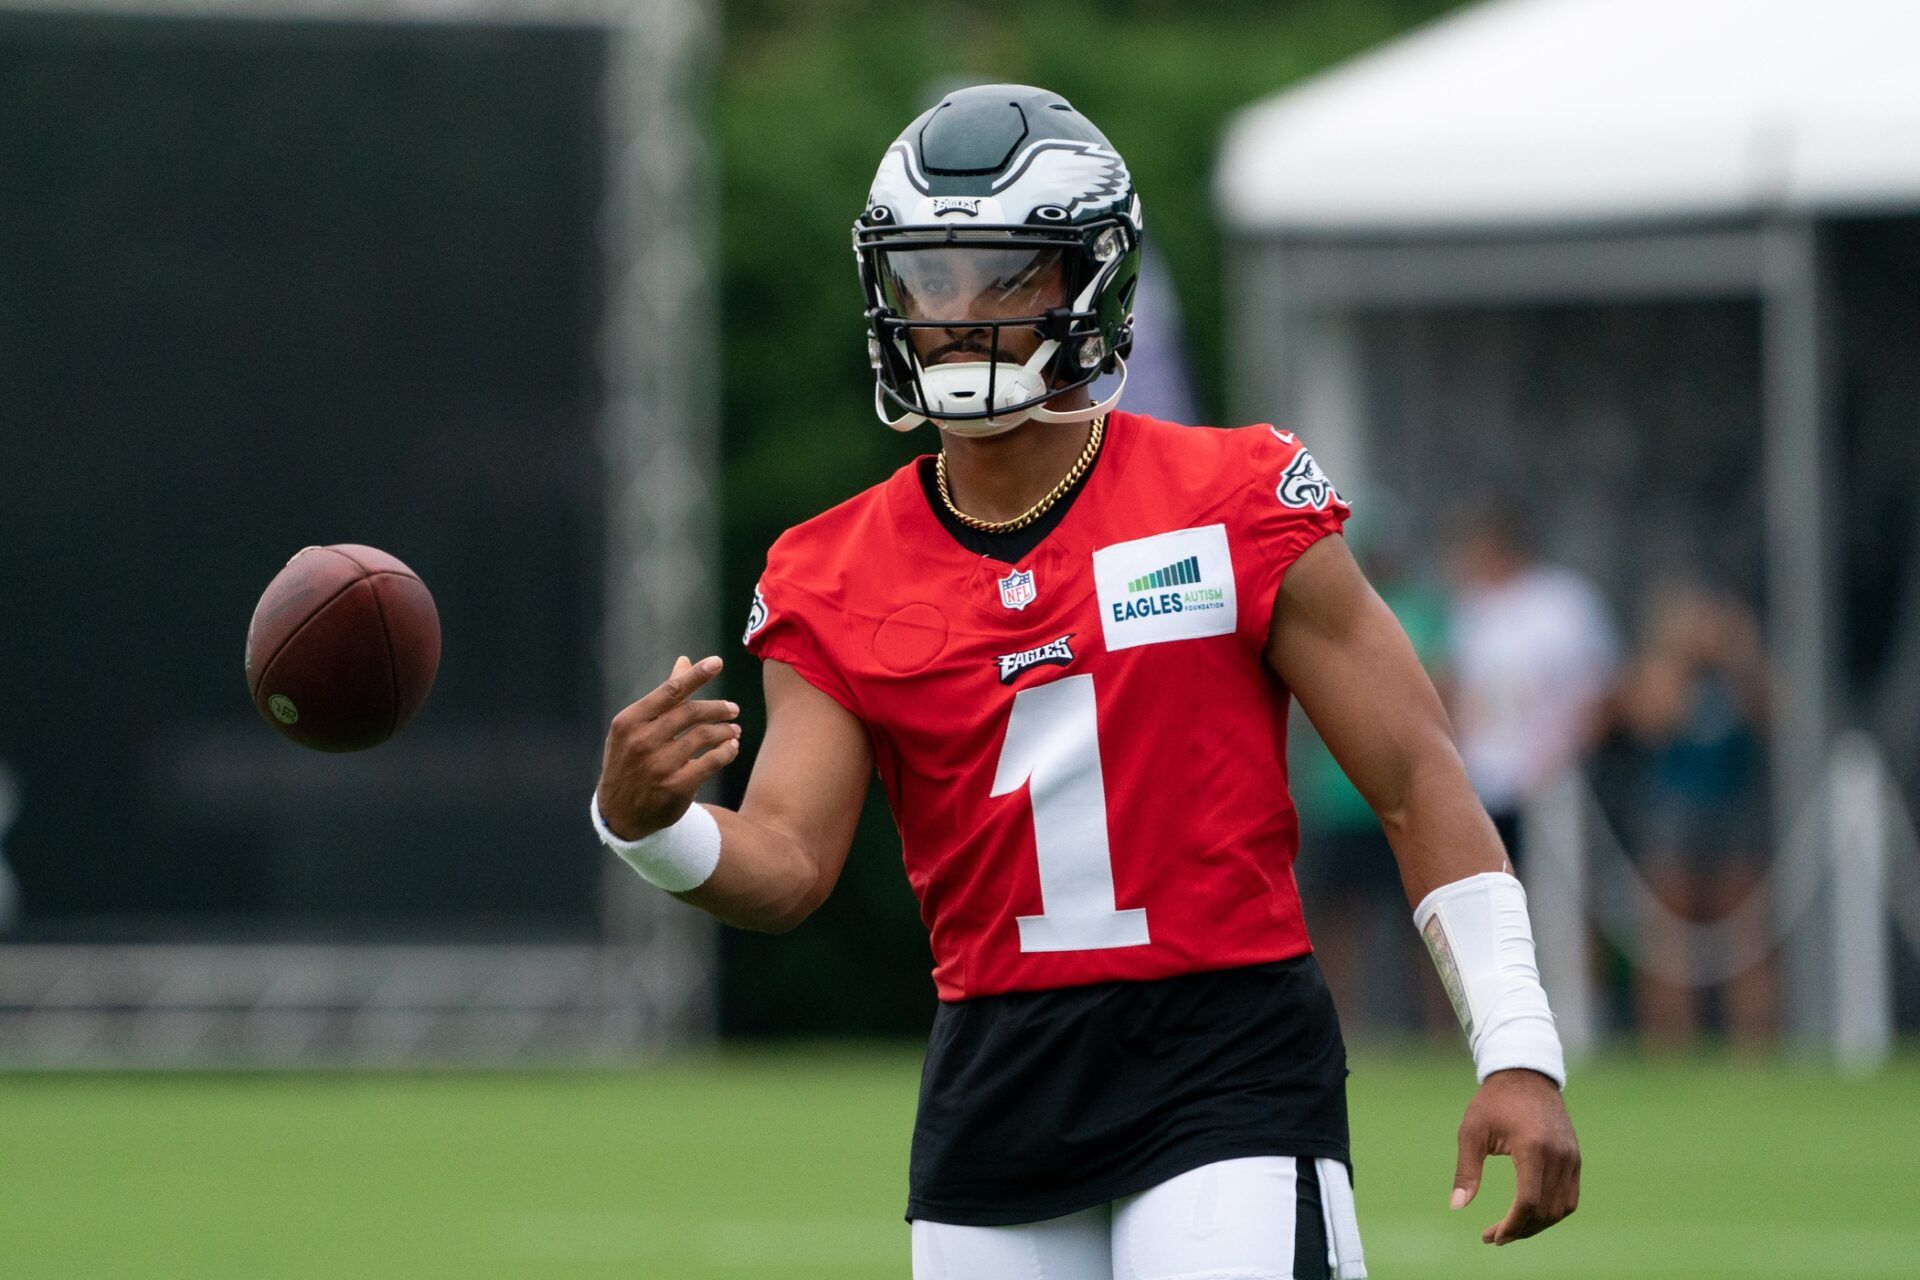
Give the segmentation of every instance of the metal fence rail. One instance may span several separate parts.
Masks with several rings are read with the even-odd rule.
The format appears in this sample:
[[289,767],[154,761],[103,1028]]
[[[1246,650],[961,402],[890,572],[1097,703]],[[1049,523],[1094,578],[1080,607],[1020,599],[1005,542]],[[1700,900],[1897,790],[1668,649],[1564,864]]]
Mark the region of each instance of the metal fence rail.
[[589,945],[33,945],[0,946],[0,1067],[80,1069],[110,1067],[274,1067],[576,1064],[627,1060],[685,1042],[687,1029],[705,1022],[711,1004],[710,979],[700,956],[668,949]]
[[[1753,894],[1720,920],[1696,921],[1677,915],[1649,885],[1580,773],[1567,774],[1537,795],[1522,826],[1523,867],[1540,934],[1539,963],[1567,1048],[1576,1054],[1591,1049],[1601,1034],[1587,942],[1589,926],[1635,965],[1672,983],[1699,988],[1722,983],[1801,940],[1823,954],[1818,1038],[1833,1061],[1848,1070],[1869,1071],[1885,1063],[1893,1044],[1892,931],[1920,954],[1920,838],[1878,746],[1864,733],[1848,732],[1834,738],[1815,787],[1778,843],[1772,869]],[[1643,932],[1656,919],[1666,933],[1687,939],[1679,962],[1654,955],[1643,945]]]

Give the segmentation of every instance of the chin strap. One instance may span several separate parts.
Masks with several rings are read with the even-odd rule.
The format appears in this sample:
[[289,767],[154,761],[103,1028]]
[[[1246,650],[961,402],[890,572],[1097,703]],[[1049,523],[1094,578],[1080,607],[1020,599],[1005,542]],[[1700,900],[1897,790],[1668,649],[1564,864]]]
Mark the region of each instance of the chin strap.
[[[1053,410],[1042,405],[1023,411],[1014,416],[960,421],[949,425],[949,429],[977,436],[1000,434],[1030,419],[1050,423],[1068,423],[1088,421],[1110,411],[1119,401],[1126,385],[1127,367],[1124,358],[1115,353],[1113,358],[1119,367],[1120,381],[1111,394],[1099,402],[1073,409]],[[928,421],[940,421],[914,411],[905,411],[898,417],[889,417],[881,385],[877,379],[874,386],[874,407],[876,415],[883,424],[894,431],[907,432]]]
[[1127,370],[1124,358],[1116,354],[1113,358],[1119,367],[1120,381],[1111,394],[1099,402],[1078,408],[1057,411],[1049,409],[1042,405],[1027,411],[1027,416],[1037,421],[1059,423],[1088,421],[1108,412],[1118,403],[1126,384]]
[[897,418],[889,418],[881,384],[877,378],[874,385],[874,408],[876,415],[883,424],[894,431],[909,432],[928,420],[924,415],[911,411],[905,411]]

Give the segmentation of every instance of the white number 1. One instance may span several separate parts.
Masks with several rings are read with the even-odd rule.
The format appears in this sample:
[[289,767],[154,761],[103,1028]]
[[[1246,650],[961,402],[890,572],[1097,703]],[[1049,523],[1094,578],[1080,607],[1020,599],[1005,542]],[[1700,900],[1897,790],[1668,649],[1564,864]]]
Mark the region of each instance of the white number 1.
[[991,793],[992,797],[1007,795],[1027,784],[1033,817],[1043,914],[1016,917],[1023,952],[1078,951],[1142,945],[1149,943],[1146,909],[1116,910],[1104,785],[1098,750],[1096,705],[1092,675],[1076,675],[1021,691],[1014,699]]

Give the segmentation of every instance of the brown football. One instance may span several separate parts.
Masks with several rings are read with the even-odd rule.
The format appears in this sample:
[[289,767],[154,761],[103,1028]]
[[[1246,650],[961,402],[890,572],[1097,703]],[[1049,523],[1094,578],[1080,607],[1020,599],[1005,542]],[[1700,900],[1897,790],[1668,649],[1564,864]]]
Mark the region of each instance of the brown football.
[[267,721],[295,743],[324,752],[357,751],[382,743],[407,724],[425,702],[437,671],[441,643],[438,614],[431,594],[415,573],[397,558],[369,546],[343,544],[302,549],[272,580],[254,611],[247,638],[246,675],[255,706]]

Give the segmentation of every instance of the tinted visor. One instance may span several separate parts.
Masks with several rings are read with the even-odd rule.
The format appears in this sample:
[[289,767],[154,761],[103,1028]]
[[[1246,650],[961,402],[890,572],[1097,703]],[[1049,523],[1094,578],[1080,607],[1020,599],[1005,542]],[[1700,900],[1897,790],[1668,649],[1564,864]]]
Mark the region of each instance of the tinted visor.
[[907,320],[969,324],[1016,318],[1034,318],[1069,301],[1063,250],[1057,247],[958,245],[881,251],[878,255],[878,276],[882,303]]

